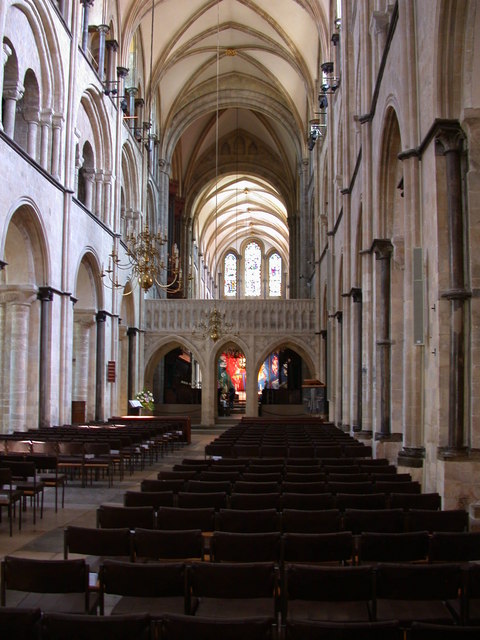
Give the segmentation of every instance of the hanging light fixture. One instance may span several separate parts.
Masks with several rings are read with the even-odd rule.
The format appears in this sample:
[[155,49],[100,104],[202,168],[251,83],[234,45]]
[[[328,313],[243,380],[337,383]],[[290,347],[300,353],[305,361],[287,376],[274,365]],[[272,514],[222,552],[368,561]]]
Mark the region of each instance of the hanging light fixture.
[[[152,86],[153,70],[154,10],[155,0],[152,0],[151,15],[149,89],[149,120],[143,123],[143,133],[136,132],[136,140],[142,144],[142,167],[143,209],[145,224],[141,224],[139,233],[132,231],[126,236],[125,243],[126,263],[122,261],[114,244],[108,260],[108,267],[102,270],[100,275],[105,286],[115,289],[125,288],[118,280],[118,271],[127,270],[131,272],[130,278],[133,282],[133,287],[137,284],[146,292],[154,285],[171,293],[178,293],[183,288],[183,277],[179,252],[177,245],[173,244],[170,255],[164,248],[168,243],[168,237],[166,233],[159,230],[154,234],[150,229],[147,218],[147,197],[146,178],[150,157],[151,145],[156,139],[155,134],[150,133],[153,121],[152,107],[153,101],[153,90]],[[132,289],[124,295],[131,293]]]

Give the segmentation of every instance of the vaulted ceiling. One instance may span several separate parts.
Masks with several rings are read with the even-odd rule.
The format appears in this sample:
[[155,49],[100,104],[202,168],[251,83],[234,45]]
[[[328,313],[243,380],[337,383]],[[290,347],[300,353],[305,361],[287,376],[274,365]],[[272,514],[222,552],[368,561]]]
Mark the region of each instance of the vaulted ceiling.
[[266,249],[273,245],[283,252],[288,251],[288,215],[298,210],[298,172],[303,159],[309,153],[306,144],[308,125],[316,111],[320,63],[328,59],[329,46],[330,0],[118,0],[123,35],[122,50],[127,52],[132,35],[136,32],[142,49],[144,95],[148,106],[151,86],[153,90],[152,110],[161,142],[161,157],[165,159],[185,201],[185,215],[191,220],[193,233],[214,269],[215,256],[235,240],[238,246],[251,234],[264,237]]

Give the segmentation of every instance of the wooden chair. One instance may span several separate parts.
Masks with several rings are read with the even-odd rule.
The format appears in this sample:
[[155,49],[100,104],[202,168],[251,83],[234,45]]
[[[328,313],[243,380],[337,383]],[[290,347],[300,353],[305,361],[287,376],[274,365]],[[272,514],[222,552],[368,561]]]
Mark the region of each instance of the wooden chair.
[[421,561],[426,562],[429,554],[429,535],[427,531],[420,532],[396,533],[365,532],[360,535],[358,550],[358,560],[360,564],[369,563],[369,564],[381,562],[416,562]]
[[449,532],[455,532],[467,531],[469,522],[467,510],[460,509],[437,511],[425,509],[409,509],[406,513],[406,528],[410,531],[426,530],[430,532],[438,531]]
[[177,506],[183,508],[191,509],[198,508],[198,509],[205,508],[213,508],[217,511],[222,508],[227,507],[228,497],[226,492],[197,493],[193,492],[179,492],[177,499]]
[[104,559],[115,557],[122,560],[133,561],[133,548],[132,535],[129,528],[103,528],[105,529],[80,527],[69,525],[64,530],[64,559],[67,560],[71,554],[79,554],[85,557],[89,567],[90,577],[90,585],[96,585],[100,564]]
[[281,522],[279,514],[276,509],[254,509],[250,510],[234,509],[221,509],[216,515],[216,531],[222,531],[244,533],[255,533],[280,531]]
[[215,638],[233,640],[272,640],[273,625],[274,621],[272,617],[266,617],[249,620],[240,619],[232,620],[209,618],[194,616],[179,616],[167,615],[162,618],[160,625],[160,637],[164,640],[183,640],[190,638],[197,640],[211,640]]
[[334,622],[304,621],[293,621],[287,620],[285,639],[288,640],[404,640],[404,631],[399,626],[397,621],[379,622],[346,622],[348,623]]
[[344,530],[352,531],[353,535],[358,535],[364,532],[399,533],[404,532],[404,512],[400,509],[345,509],[343,525]]
[[460,565],[447,563],[437,564],[402,564],[391,563],[387,564],[379,563],[376,568],[376,575],[375,620],[398,620],[403,627],[409,627],[413,621],[418,621],[442,624],[453,624],[459,622],[452,610],[447,604],[449,600],[456,601],[460,607],[460,591],[462,582]]
[[371,567],[330,567],[296,564],[287,564],[284,569],[284,578],[282,606],[282,622],[316,620],[341,622],[367,622],[372,620],[372,605],[374,597],[373,580],[373,573]]
[[278,565],[280,558],[280,548],[281,534],[277,532],[247,533],[228,532],[222,531],[214,531],[210,543],[210,553],[211,557],[214,562],[227,562],[231,563],[236,562],[274,562]]
[[157,492],[137,491],[126,491],[124,494],[124,506],[129,507],[150,506],[157,510],[161,506],[174,506],[174,492],[172,491]]
[[285,566],[288,563],[306,563],[311,564],[334,563],[344,565],[353,564],[355,553],[354,536],[349,532],[344,531],[331,533],[286,533],[282,536],[281,553],[281,566]]
[[[11,606],[14,598],[18,598],[14,605],[23,608],[39,608],[44,612],[94,613],[97,606],[97,599],[90,592],[88,585],[89,579],[88,566],[84,559],[54,560],[43,560],[6,556],[1,565],[1,606]],[[12,591],[25,593],[19,600],[19,594],[12,595]]]
[[336,495],[336,507],[342,511],[349,509],[367,509],[371,510],[375,509],[386,509],[388,505],[387,495],[383,493],[357,494],[344,494],[340,493]]
[[62,491],[61,500],[61,505],[64,509],[65,496],[66,474],[59,471],[58,460],[57,455],[49,455],[37,454],[35,450],[36,443],[33,443],[34,451],[31,457],[32,460],[35,464],[40,482],[42,482],[45,488],[54,488],[55,492],[55,512],[58,512],[58,490],[60,487]]
[[282,528],[284,533],[330,533],[340,531],[342,526],[341,514],[338,509],[329,509],[312,511],[299,509],[284,509],[282,515]]
[[44,495],[44,485],[37,476],[36,467],[34,461],[23,461],[3,459],[1,465],[10,469],[13,484],[15,485],[17,490],[21,492],[22,498],[23,509],[26,509],[27,502],[28,498],[32,507],[33,515],[33,524],[36,524],[36,519],[37,507],[40,507],[40,517],[43,518]]
[[428,553],[430,562],[468,562],[480,560],[480,531],[471,532],[471,531],[452,532],[434,531],[430,537],[430,544]]
[[193,509],[178,507],[160,507],[157,513],[157,528],[161,530],[186,530],[199,529],[203,532],[210,532],[214,530],[215,526],[215,508],[211,507],[205,508],[191,508]]
[[16,513],[16,504],[19,504],[18,515],[19,531],[21,530],[22,518],[22,492],[16,488],[13,489],[12,476],[10,468],[4,468],[0,467],[0,521],[1,519],[1,511],[4,506],[7,510],[9,525],[9,535],[12,536],[13,530],[13,523]]
[[318,494],[312,493],[296,493],[284,492],[282,495],[282,504],[283,510],[287,509],[308,510],[325,510],[336,508],[336,503],[335,496],[331,493],[322,493]]
[[153,506],[127,507],[118,506],[100,505],[96,512],[97,516],[97,528],[126,528],[133,529],[137,527],[148,528],[155,528],[155,511]]
[[275,619],[277,609],[278,577],[274,562],[262,562],[242,563],[193,563],[189,566],[187,586],[192,595],[191,612],[197,616],[219,619],[247,619],[263,617]]
[[136,528],[133,537],[133,545],[135,561],[140,562],[173,560],[181,561],[204,560],[204,544],[201,529],[185,530],[155,530]]
[[412,494],[405,493],[391,492],[389,499],[389,504],[390,508],[401,508],[405,510],[413,509],[434,510],[441,510],[441,497],[437,492],[429,493]]
[[245,510],[268,509],[280,509],[281,505],[281,493],[278,491],[270,493],[234,493],[233,491],[229,499],[231,509]]
[[89,616],[70,614],[57,614],[51,613],[43,615],[41,623],[42,640],[65,640],[65,638],[75,638],[75,640],[105,640],[109,639],[122,640],[153,640],[152,623],[149,614],[137,613],[104,617],[98,616]]
[[40,628],[41,610],[38,608],[25,609],[14,607],[0,607],[0,630],[3,638],[15,640],[39,640]]
[[479,626],[461,626],[443,625],[417,622],[413,622],[408,635],[409,640],[454,640],[466,638],[478,639],[479,635]]
[[157,619],[167,613],[183,614],[189,610],[188,595],[185,588],[185,575],[186,567],[185,563],[130,563],[107,560],[101,564],[99,576],[99,609],[101,615],[105,615],[105,595],[110,594],[121,596],[112,609],[112,615],[122,615],[136,611],[141,611],[147,613],[153,618]]

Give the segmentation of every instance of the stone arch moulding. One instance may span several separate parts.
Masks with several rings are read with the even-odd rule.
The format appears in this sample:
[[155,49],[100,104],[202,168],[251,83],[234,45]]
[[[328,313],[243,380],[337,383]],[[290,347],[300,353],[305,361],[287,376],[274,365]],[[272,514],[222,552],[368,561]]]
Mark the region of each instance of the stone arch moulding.
[[79,274],[82,265],[86,268],[90,278],[90,282],[95,299],[96,307],[97,311],[103,309],[104,303],[104,294],[100,274],[101,272],[100,261],[96,251],[91,247],[87,247],[80,255],[74,273],[74,278],[73,282],[74,288],[74,296],[78,298],[77,291]]
[[260,351],[260,355],[256,359],[254,365],[256,371],[258,372],[261,366],[270,353],[276,350],[287,349],[294,351],[303,359],[310,371],[312,376],[316,378],[321,379],[319,368],[315,363],[319,361],[318,349],[315,345],[315,362],[312,357],[312,345],[308,345],[295,337],[290,336],[286,338],[277,337],[273,340],[269,342],[267,346]]
[[191,352],[199,364],[203,376],[206,365],[205,359],[202,353],[200,353],[195,345],[186,339],[181,338],[173,334],[154,341],[150,343],[147,336],[145,347],[145,357],[144,380],[146,386],[152,385],[154,372],[156,367],[163,357],[173,349],[177,348],[181,348]]
[[23,236],[25,241],[31,249],[31,262],[28,267],[28,276],[30,280],[30,284],[43,285],[48,285],[51,273],[51,257],[49,247],[47,240],[48,235],[44,226],[42,217],[34,202],[28,198],[22,198],[14,204],[5,218],[4,227],[1,236],[1,251],[0,255],[9,263],[6,257],[7,245],[7,236],[12,224],[16,226],[18,230]]

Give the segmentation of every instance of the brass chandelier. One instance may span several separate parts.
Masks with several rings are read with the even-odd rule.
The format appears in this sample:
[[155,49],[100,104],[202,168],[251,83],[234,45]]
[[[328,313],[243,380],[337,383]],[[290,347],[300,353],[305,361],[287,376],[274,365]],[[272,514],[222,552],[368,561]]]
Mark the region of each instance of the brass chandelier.
[[183,288],[183,276],[177,244],[173,245],[171,254],[167,254],[165,260],[162,256],[164,246],[168,241],[166,234],[159,231],[155,234],[151,233],[147,222],[137,235],[132,232],[127,235],[125,245],[127,262],[123,264],[114,246],[109,256],[108,267],[101,272],[101,276],[105,284],[111,288],[121,288],[125,286],[118,282],[118,270],[131,270],[131,279],[146,292],[154,285],[175,294]]
[[[150,54],[150,74],[149,121],[143,123],[143,135],[138,127],[133,129],[137,141],[142,143],[142,180],[144,184],[143,198],[145,223],[141,223],[140,230],[136,233],[132,231],[126,235],[123,245],[125,250],[126,262],[122,262],[115,243],[108,259],[108,267],[101,272],[101,277],[105,286],[114,289],[119,289],[125,286],[118,281],[118,270],[129,270],[133,288],[137,283],[145,293],[150,290],[154,284],[159,288],[170,293],[178,293],[183,287],[183,277],[178,247],[176,243],[171,246],[171,253],[167,252],[168,242],[168,237],[166,233],[159,230],[155,233],[151,232],[148,221],[146,202],[146,176],[148,172],[145,166],[149,159],[150,145],[157,137],[149,132],[152,125],[152,100],[153,91],[152,86],[154,19],[155,0],[152,0],[151,15]],[[133,289],[123,295],[129,295]]]
[[225,322],[225,312],[221,312],[217,309],[216,302],[213,309],[207,316],[206,320],[200,322],[194,327],[193,334],[198,330],[202,332],[202,338],[210,338],[213,342],[217,342],[225,333],[232,333],[233,323]]

